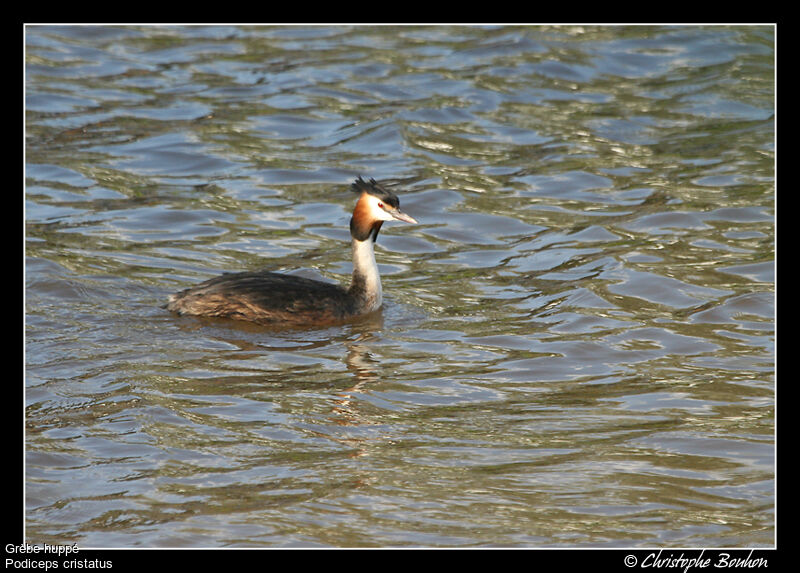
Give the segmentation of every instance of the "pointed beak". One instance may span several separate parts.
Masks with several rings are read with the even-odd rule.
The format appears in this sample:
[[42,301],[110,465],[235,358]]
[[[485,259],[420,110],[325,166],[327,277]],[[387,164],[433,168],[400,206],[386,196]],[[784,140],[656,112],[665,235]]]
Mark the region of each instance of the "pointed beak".
[[416,220],[398,209],[393,209],[387,212],[395,219],[409,223],[418,224]]

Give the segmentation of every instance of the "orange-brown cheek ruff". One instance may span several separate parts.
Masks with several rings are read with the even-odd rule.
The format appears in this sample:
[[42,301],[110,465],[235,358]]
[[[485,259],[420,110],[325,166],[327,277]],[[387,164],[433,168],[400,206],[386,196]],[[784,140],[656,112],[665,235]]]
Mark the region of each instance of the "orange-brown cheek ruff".
[[375,219],[373,215],[373,209],[366,193],[362,193],[354,209],[350,222],[350,228],[351,236],[354,240],[365,241],[370,238],[374,243],[384,220]]
[[368,182],[358,178],[351,186],[359,195],[350,223],[353,264],[352,280],[349,288],[296,276],[264,271],[225,274],[173,295],[165,306],[169,310],[180,314],[228,318],[265,324],[318,325],[340,322],[379,309],[382,303],[382,288],[374,253],[374,244],[384,221],[395,219],[413,223],[417,222],[399,210],[399,201],[395,195],[372,179]]

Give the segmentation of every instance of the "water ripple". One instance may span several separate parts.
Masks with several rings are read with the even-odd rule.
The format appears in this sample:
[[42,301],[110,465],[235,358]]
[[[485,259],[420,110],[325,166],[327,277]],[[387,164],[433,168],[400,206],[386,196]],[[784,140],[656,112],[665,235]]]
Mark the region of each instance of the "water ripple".
[[[774,29],[768,26],[371,26],[27,26],[26,31],[26,541],[77,542],[82,546],[209,547],[236,546],[596,546],[771,546],[774,542],[774,324],[775,320]],[[353,199],[347,185],[358,174],[396,184],[404,206],[421,224],[384,227],[377,248],[386,299],[382,315],[342,326],[289,331],[170,315],[160,307],[169,293],[222,272],[266,268],[345,283],[350,272],[347,224]]]

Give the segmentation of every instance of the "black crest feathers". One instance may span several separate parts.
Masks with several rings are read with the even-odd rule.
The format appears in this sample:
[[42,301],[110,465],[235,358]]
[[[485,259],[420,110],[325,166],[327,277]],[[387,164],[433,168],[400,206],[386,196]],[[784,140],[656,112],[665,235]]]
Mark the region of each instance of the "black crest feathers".
[[385,188],[372,178],[366,181],[360,176],[351,184],[351,190],[359,194],[363,193],[367,193],[376,197],[392,207],[397,208],[399,207],[399,200],[394,193]]

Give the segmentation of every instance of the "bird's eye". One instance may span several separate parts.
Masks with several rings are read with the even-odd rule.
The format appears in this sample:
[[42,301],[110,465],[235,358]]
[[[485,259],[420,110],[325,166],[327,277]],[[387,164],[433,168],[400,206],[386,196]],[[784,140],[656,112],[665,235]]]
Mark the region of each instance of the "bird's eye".
[[382,202],[378,202],[378,207],[380,208],[384,208],[384,206]]

